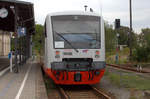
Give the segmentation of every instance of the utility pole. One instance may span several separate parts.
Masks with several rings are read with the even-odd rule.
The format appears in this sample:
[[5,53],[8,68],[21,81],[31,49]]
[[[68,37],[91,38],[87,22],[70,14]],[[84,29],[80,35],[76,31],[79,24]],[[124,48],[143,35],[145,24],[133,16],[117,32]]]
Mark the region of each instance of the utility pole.
[[129,42],[130,54],[130,59],[131,61],[132,53],[132,47],[131,43],[132,39],[132,33],[131,35],[132,31],[132,0],[129,0],[129,4],[130,8],[129,6],[130,10],[130,29],[129,38]]
[[87,11],[87,7],[89,6],[85,5],[84,8],[85,6],[85,11]]

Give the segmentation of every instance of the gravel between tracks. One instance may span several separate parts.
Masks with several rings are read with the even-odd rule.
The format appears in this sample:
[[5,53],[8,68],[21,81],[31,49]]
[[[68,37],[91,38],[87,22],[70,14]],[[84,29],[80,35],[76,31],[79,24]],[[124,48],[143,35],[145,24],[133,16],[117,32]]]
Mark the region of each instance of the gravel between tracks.
[[92,91],[94,90],[90,88],[92,87],[90,87],[86,85],[87,86],[83,86],[79,85],[81,86],[75,85],[77,86],[72,85],[74,86],[67,86],[66,88],[66,85],[64,89],[66,93],[70,98],[71,99],[99,99],[99,97]]
[[126,89],[120,87],[120,88],[116,86],[112,85],[112,83],[105,77],[103,77],[100,83],[95,85],[94,86],[98,88],[100,88],[108,92],[114,96],[115,96],[115,99],[129,99],[130,97],[130,92]]
[[[145,96],[145,91],[139,90],[132,88],[125,88],[122,84],[120,85],[115,85],[104,75],[102,79],[101,80],[100,84],[93,85],[97,87],[97,88],[101,88],[107,91],[107,92],[111,92],[111,95],[112,93],[115,97],[115,99],[150,99],[150,97]],[[120,75],[120,73],[122,73],[121,75],[125,75],[129,73],[125,71],[126,72],[121,72],[121,71],[120,69],[120,72],[118,72],[118,70],[112,68],[108,67],[107,66],[107,71],[108,69],[109,68],[109,70],[112,70],[109,72],[113,72],[119,75]],[[138,75],[145,78],[149,79],[149,74],[145,74],[133,73],[134,75]]]

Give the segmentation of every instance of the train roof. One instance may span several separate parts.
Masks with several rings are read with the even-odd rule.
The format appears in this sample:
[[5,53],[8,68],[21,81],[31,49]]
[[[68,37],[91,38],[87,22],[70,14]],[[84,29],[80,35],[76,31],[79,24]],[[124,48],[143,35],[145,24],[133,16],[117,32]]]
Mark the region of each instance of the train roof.
[[83,15],[96,16],[100,16],[100,15],[94,12],[82,11],[66,11],[62,12],[57,12],[48,14],[48,16],[55,16],[68,15]]

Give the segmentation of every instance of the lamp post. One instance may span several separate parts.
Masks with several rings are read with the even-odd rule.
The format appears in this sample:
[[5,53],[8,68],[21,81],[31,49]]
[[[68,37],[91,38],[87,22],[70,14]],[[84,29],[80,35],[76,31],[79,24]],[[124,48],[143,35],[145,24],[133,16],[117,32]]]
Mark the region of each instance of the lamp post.
[[85,11],[87,11],[87,7],[89,6],[85,5],[84,8],[85,6]]
[[115,59],[116,63],[117,64],[118,64],[119,56],[119,35],[120,37],[119,33],[116,34],[117,40],[116,53]]
[[18,66],[18,62],[17,64],[18,58],[17,57],[18,53],[17,46],[18,41],[17,28],[17,24],[18,26],[17,21],[17,16],[16,5],[14,6],[10,6],[10,8],[12,11],[14,15],[14,26],[15,24],[14,28],[15,42],[14,41],[15,49],[15,65],[16,69],[15,72],[18,73],[19,72],[18,68],[19,70]]
[[129,42],[130,54],[130,59],[131,61],[132,53],[132,46],[131,48],[132,44],[131,46],[132,34],[131,36],[132,30],[132,0],[129,0],[129,4],[130,8],[129,6],[130,10],[129,8],[130,12],[129,10],[130,14],[130,29],[129,38]]
[[118,32],[116,36],[117,36],[117,48],[119,48],[119,36],[120,36]]

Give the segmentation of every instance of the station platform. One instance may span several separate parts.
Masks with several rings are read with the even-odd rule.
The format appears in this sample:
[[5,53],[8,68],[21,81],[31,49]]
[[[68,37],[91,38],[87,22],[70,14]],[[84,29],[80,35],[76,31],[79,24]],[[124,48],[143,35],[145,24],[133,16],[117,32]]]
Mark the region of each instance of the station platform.
[[0,56],[0,71],[1,71],[9,66],[10,63],[8,62],[10,62],[8,58],[8,55],[7,57],[5,56]]
[[26,64],[20,67],[19,72],[20,73],[14,73],[8,72],[6,73],[2,76],[0,76],[0,99],[48,99],[46,90],[42,76],[41,70],[40,67],[36,61],[34,61],[28,60]]

